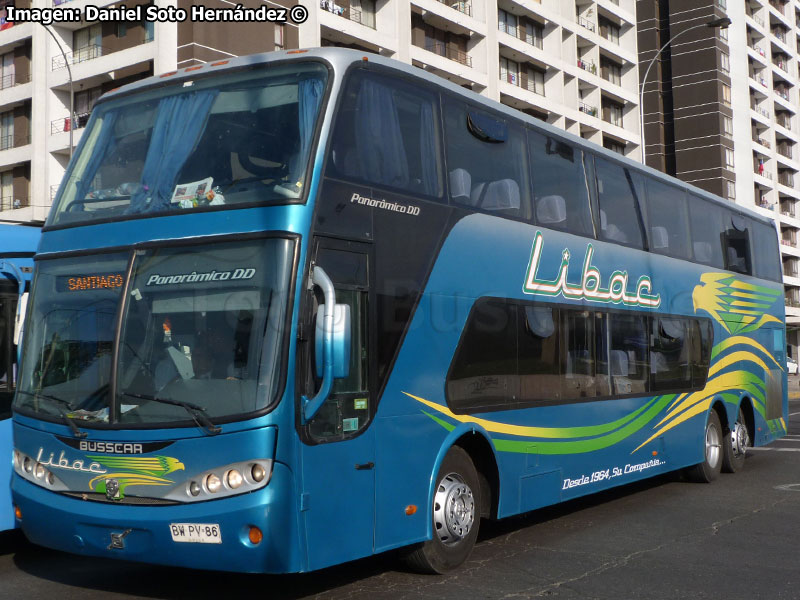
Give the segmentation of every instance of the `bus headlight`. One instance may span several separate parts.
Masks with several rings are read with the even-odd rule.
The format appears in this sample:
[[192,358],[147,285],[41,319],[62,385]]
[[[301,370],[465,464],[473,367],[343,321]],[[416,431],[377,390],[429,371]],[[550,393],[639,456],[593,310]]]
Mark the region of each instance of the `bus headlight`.
[[39,486],[56,491],[66,491],[67,488],[54,473],[47,468],[50,464],[40,462],[15,449],[14,452],[14,462],[13,464],[15,473],[24,479]]
[[212,473],[207,476],[205,481],[207,490],[212,493],[217,493],[220,489],[222,484],[220,478],[216,475]]
[[270,481],[273,463],[272,459],[256,459],[226,465],[193,475],[182,484],[168,493],[164,498],[181,502],[190,502],[214,500],[236,495],[252,492],[265,487]]
[[226,476],[226,480],[228,487],[232,489],[236,489],[240,487],[243,482],[243,478],[241,474],[238,470],[232,469],[227,472]]

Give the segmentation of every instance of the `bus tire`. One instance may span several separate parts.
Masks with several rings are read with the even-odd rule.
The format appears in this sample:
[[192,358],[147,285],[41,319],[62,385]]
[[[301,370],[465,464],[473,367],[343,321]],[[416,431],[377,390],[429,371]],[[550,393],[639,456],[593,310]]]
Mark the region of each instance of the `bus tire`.
[[709,483],[718,477],[721,470],[724,441],[723,440],[723,434],[719,418],[715,410],[712,409],[709,414],[705,429],[705,433],[703,437],[703,442],[704,458],[703,462],[688,468],[686,472],[687,477],[692,481],[702,483]]
[[480,483],[475,466],[466,451],[454,445],[446,454],[437,475],[437,486],[435,490],[431,510],[433,538],[410,550],[405,559],[410,568],[418,572],[443,574],[459,566],[467,559],[473,548],[478,534],[481,510]]
[[734,473],[739,471],[744,467],[747,448],[751,445],[750,436],[743,411],[740,407],[737,418],[732,430],[729,435],[724,435],[722,469],[722,471],[728,473]]

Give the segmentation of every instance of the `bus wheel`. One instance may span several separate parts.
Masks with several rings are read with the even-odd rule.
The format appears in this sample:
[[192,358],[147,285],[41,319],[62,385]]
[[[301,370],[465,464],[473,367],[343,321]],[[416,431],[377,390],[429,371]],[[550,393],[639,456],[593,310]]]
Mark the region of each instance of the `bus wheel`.
[[721,470],[723,450],[724,443],[722,430],[719,418],[715,411],[711,409],[705,429],[704,442],[704,461],[687,469],[686,474],[689,479],[696,482],[707,483],[716,479]]
[[741,470],[744,465],[747,448],[751,445],[749,432],[746,423],[743,411],[740,408],[733,428],[729,435],[724,435],[722,470],[727,473],[734,473]]
[[437,474],[438,482],[433,499],[432,511],[433,538],[412,550],[406,557],[407,564],[416,571],[441,574],[451,570],[463,563],[469,556],[478,534],[481,508],[480,487],[477,472],[468,454],[461,447],[453,446],[446,455]]

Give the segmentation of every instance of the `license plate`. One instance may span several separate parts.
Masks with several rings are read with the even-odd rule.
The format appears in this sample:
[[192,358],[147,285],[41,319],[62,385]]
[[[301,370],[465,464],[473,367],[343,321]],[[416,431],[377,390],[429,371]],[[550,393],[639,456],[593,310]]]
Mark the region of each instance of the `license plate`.
[[220,526],[216,524],[182,523],[171,523],[170,528],[173,542],[216,544],[222,544]]

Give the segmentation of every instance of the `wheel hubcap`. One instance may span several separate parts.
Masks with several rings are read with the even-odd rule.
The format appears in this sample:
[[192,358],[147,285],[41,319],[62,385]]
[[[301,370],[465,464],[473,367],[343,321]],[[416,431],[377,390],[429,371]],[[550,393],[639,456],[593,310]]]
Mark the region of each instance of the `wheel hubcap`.
[[715,468],[720,459],[720,452],[721,446],[719,433],[717,429],[709,424],[706,431],[706,458],[707,462],[711,467]]
[[472,491],[461,476],[455,473],[450,473],[440,481],[434,499],[433,521],[436,532],[441,542],[447,545],[455,544],[466,538],[473,526],[475,518],[475,503]]
[[738,418],[731,433],[733,454],[736,457],[744,456],[749,445],[749,435],[746,427]]

